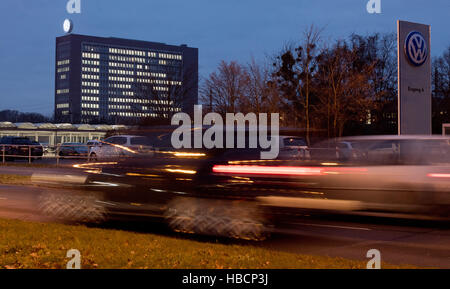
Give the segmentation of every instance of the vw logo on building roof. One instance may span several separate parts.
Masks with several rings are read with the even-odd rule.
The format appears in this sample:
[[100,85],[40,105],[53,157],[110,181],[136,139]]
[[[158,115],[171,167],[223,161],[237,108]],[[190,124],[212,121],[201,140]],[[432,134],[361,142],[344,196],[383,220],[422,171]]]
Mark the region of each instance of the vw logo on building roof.
[[426,61],[428,56],[428,49],[427,42],[424,37],[420,32],[416,31],[412,31],[407,35],[405,42],[405,53],[410,63],[415,66],[419,66],[423,65]]

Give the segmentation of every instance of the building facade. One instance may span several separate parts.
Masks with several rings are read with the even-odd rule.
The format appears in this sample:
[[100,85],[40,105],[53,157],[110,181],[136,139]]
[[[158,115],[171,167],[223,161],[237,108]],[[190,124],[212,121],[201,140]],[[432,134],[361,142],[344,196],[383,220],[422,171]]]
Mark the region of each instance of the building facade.
[[198,103],[198,49],[185,46],[187,45],[176,46],[159,43],[115,38],[105,38],[73,34],[56,38],[55,83],[55,118],[57,122],[84,123],[135,124],[145,119],[169,119],[174,113],[181,112],[192,113],[194,105]]

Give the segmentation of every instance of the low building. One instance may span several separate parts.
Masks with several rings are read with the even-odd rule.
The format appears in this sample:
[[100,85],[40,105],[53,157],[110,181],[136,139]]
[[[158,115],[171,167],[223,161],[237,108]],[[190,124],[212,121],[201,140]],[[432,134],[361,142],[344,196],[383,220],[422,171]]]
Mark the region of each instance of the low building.
[[108,132],[114,131],[118,131],[129,128],[127,126],[119,125],[99,125],[79,124],[61,123],[63,124],[43,123],[39,123],[35,124],[31,123],[22,123],[0,122],[0,137],[9,136],[13,136],[26,137],[34,141],[36,141],[42,144],[51,146],[63,143],[72,142],[85,143],[89,140],[102,140]]

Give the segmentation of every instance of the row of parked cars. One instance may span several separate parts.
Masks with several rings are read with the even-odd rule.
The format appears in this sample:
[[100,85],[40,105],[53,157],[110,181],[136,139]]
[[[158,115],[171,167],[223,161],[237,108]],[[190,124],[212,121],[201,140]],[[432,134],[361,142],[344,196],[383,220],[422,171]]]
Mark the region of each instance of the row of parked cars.
[[[324,159],[342,162],[368,162],[372,161],[381,162],[391,162],[396,161],[399,157],[399,149],[402,144],[402,139],[390,140],[380,140],[375,142],[373,137],[344,138],[336,140],[330,140],[317,143],[312,146],[308,146],[304,138],[293,136],[280,136],[279,142],[280,148],[278,159],[283,160],[313,160]],[[151,154],[155,149],[159,150],[170,146],[166,137],[165,144],[161,145],[161,140],[155,139],[147,136],[129,135],[118,135],[109,137],[104,140],[92,140],[85,143],[64,143],[53,149],[54,153],[62,158],[83,159],[100,160],[113,159],[140,154]],[[45,153],[49,152],[50,148],[45,148],[40,143],[31,140],[25,137],[11,137],[4,137],[0,139],[0,149],[6,161],[17,159],[32,158],[30,160],[41,159]],[[441,149],[435,146],[429,149]]]
[[64,143],[58,147],[58,153],[60,157],[75,158],[85,159],[89,158],[92,160],[113,159],[125,156],[129,156],[138,153],[147,153],[152,151],[153,147],[149,138],[141,136],[125,135],[120,135],[118,136],[113,136],[101,141],[99,140],[89,140],[86,144],[80,143]]
[[[52,149],[55,154],[62,158],[83,159],[91,158],[92,160],[114,158],[141,153],[147,153],[152,151],[152,146],[149,138],[141,136],[122,135],[120,136],[112,136],[102,141],[96,140],[92,140],[85,143],[63,143]],[[19,137],[10,136],[0,138],[0,148],[1,156],[5,155],[5,161],[12,161],[18,159],[32,158],[31,160],[41,159],[45,153],[51,153],[51,149],[37,142],[25,137]]]
[[3,159],[3,156],[5,160],[10,160],[27,158],[31,158],[31,160],[40,159],[42,158],[44,151],[43,146],[39,143],[35,141],[31,141],[31,140],[25,137],[15,137],[10,136],[6,137],[2,137],[0,140],[0,147]]
[[45,153],[50,153],[53,151],[61,157],[72,157],[87,158],[89,154],[89,149],[86,144],[78,143],[63,143],[57,148],[44,147],[40,142],[33,141],[25,137],[8,136],[0,138],[0,157],[6,161],[11,161],[23,159],[29,159],[32,161],[42,159]]
[[[98,140],[91,140],[86,143],[64,143],[55,148],[44,148],[42,144],[25,137],[4,137],[0,139],[0,145],[4,150],[5,160],[12,160],[32,157],[31,160],[41,159],[45,153],[52,151],[61,158],[86,159],[97,160],[123,157],[139,153],[151,153],[156,143],[148,137],[131,135],[119,135],[110,137],[102,141]],[[305,160],[310,159],[311,155],[310,149],[306,143],[304,138],[292,136],[280,136],[279,144],[280,148],[279,159],[298,159]],[[352,146],[350,142],[342,142],[336,145],[337,152],[343,158],[350,158],[356,151]]]
[[[308,146],[304,138],[295,136],[279,136],[279,143],[280,148],[277,160],[297,160],[313,162],[320,160],[334,161],[341,163],[356,163],[360,162],[369,163],[378,163],[393,164],[401,160],[405,152],[414,151],[418,151],[419,148],[412,147],[412,142],[407,138],[397,137],[393,136],[383,137],[370,136],[366,137],[350,137],[328,140],[316,143],[312,146]],[[82,144],[66,144],[61,147],[60,152],[61,156],[77,155],[87,157],[93,160],[115,159],[127,156],[133,156],[137,154],[150,154],[157,150],[171,149],[170,138],[166,136],[165,140],[160,137],[157,139],[145,136],[125,135],[119,135],[110,137],[102,141],[95,140],[89,141],[86,145]],[[448,155],[448,148],[450,148],[450,142],[445,138],[438,140],[421,140],[423,144],[427,144],[426,149],[431,152],[436,152],[432,154],[438,158]]]
[[[136,154],[151,154],[156,149],[158,150],[172,147],[168,143],[168,139],[161,140],[161,136],[159,139],[154,139],[145,136],[125,135],[111,136],[103,141],[90,141],[86,144],[89,148],[89,156],[92,160],[96,160],[112,158],[119,158],[123,156],[132,156]],[[305,140],[301,137],[289,136],[280,136],[280,148],[279,159],[309,159],[309,151]],[[165,142],[166,144],[160,145]]]

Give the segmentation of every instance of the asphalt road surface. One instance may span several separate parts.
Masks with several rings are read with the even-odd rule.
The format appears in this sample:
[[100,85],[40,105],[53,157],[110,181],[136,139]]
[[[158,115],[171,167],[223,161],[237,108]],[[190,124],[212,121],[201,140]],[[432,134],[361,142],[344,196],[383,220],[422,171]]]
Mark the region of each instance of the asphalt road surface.
[[36,203],[37,205],[37,198],[39,194],[43,189],[35,187],[16,186],[4,185],[0,185],[0,218],[17,219],[27,221],[33,221],[44,222],[51,221],[50,219],[40,215],[37,210]]
[[[436,222],[425,222],[403,221],[391,219],[360,218],[350,217],[328,216],[317,217],[306,216],[294,223],[288,228],[275,233],[270,239],[257,245],[270,249],[295,253],[339,257],[358,260],[369,260],[366,256],[368,250],[377,248],[381,253],[382,261],[398,265],[405,264],[418,266],[450,269],[450,229],[448,223]],[[47,188],[33,187],[0,185],[0,218],[10,218],[28,221],[51,222],[52,220],[39,215],[36,211],[36,199],[40,192]]]

